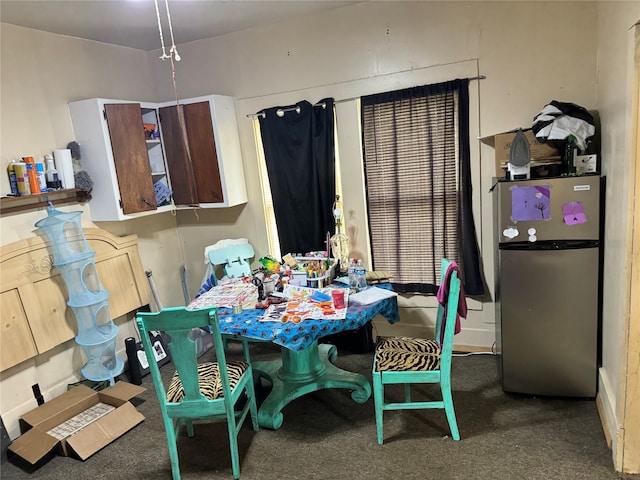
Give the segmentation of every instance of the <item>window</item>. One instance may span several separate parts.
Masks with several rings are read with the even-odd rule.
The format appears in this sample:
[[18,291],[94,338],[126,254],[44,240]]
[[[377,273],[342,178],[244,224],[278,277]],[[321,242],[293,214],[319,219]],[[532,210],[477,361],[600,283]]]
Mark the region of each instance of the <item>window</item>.
[[469,166],[468,102],[468,80],[456,80],[439,84],[406,89],[363,97],[361,114],[368,216],[373,269],[393,271],[395,290],[401,292],[435,293],[440,282],[440,260],[445,257],[458,263],[463,273],[467,294],[483,294],[482,282],[479,278],[478,255],[470,203],[471,193]]
[[274,210],[265,159],[261,138],[259,121],[255,117],[253,120],[254,137],[256,145],[256,150],[259,168],[259,174],[263,195],[263,203],[265,218],[269,251],[270,255],[277,259],[281,259],[280,247]]

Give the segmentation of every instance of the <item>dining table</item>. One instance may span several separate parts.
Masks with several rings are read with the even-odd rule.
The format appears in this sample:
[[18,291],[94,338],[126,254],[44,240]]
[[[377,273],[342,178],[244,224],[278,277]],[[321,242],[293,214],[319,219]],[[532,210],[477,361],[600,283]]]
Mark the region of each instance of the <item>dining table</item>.
[[[215,298],[204,295],[188,304],[190,308],[218,307],[220,331],[226,338],[270,342],[280,346],[280,359],[251,362],[254,372],[271,383],[271,390],[258,408],[258,422],[261,427],[275,430],[282,426],[284,407],[297,398],[317,390],[339,388],[352,390],[351,397],[357,403],[365,403],[371,397],[371,385],[364,375],[339,368],[334,364],[338,354],[336,346],[318,342],[323,337],[341,332],[358,330],[379,315],[383,317],[390,323],[397,323],[399,319],[397,296],[393,295],[369,304],[348,303],[344,319],[308,318],[299,322],[265,321],[263,309],[247,308],[236,314],[231,308],[214,304]],[[392,291],[390,284],[381,284],[376,287]]]

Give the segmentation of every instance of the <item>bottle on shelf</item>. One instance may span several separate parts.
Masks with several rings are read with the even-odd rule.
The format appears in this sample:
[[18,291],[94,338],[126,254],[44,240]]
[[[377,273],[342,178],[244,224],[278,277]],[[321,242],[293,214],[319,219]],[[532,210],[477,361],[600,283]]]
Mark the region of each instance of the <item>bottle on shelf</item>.
[[35,164],[36,169],[36,173],[39,184],[40,190],[42,192],[46,192],[47,190],[47,186],[44,165],[42,162],[39,162]]
[[26,162],[15,162],[14,166],[18,191],[18,194],[22,196],[31,194],[30,186],[29,181],[29,175]]
[[15,167],[16,161],[12,159],[7,168],[9,178],[11,193],[13,195],[19,195],[16,174]]
[[61,186],[57,170],[56,170],[53,157],[50,154],[45,155],[46,169],[46,178],[47,188],[56,189],[60,189]]
[[41,193],[40,184],[37,175],[35,161],[33,157],[23,157],[23,161],[27,164],[27,168],[29,181],[30,193],[33,194],[37,194]]
[[576,173],[576,169],[574,163],[575,158],[576,154],[576,137],[570,134],[567,138],[567,143],[565,149],[565,169],[567,174],[571,175]]

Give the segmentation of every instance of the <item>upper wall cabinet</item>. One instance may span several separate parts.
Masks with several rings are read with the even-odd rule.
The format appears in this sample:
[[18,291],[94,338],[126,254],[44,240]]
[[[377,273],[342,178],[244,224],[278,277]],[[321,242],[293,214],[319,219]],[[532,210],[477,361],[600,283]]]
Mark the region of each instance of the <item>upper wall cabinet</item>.
[[156,104],[151,104],[102,99],[89,99],[69,104],[75,139],[80,145],[83,166],[93,180],[92,199],[89,203],[92,221],[122,220],[173,208],[170,197],[157,202],[155,190],[160,188],[155,183],[160,182],[169,188],[169,182],[161,142],[145,134],[144,123],[158,125]]
[[247,202],[247,198],[233,97],[213,95],[181,101],[177,106],[175,102],[162,104],[100,99],[92,99],[69,103],[74,132],[81,149],[83,166],[92,177],[94,185],[90,207],[92,221],[124,220],[184,206],[215,207],[227,207]]

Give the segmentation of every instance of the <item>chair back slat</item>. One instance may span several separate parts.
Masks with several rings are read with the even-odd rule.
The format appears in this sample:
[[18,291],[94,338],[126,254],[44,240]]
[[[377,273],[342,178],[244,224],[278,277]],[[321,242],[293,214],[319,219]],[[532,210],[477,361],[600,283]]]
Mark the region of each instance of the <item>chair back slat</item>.
[[[143,344],[148,340],[147,348],[152,349],[148,335],[148,331],[161,331],[170,337],[168,348],[183,386],[186,400],[206,399],[200,392],[197,371],[198,359],[193,329],[209,326],[213,337],[216,357],[219,367],[225,397],[229,396],[230,391],[226,357],[219,328],[217,309],[209,308],[194,310],[189,310],[182,307],[164,308],[161,312],[149,313],[139,313],[137,319]],[[154,382],[163,383],[158,367],[149,361],[150,371],[154,377]],[[143,335],[143,330],[147,335]]]
[[457,275],[457,272],[452,272],[450,280],[449,293],[447,300],[446,318],[444,322],[445,326],[444,331],[444,340],[441,347],[442,353],[441,370],[446,369],[444,368],[450,369],[451,361],[453,350],[453,342],[455,331],[457,313],[457,309],[460,293],[460,280]]
[[452,262],[444,258],[441,263],[441,279],[442,283],[448,282],[447,289],[447,294],[444,298],[444,303],[438,306],[436,323],[435,338],[441,345],[441,370],[450,370],[453,347],[453,340],[455,332],[455,327],[457,319],[457,313],[461,287],[461,283],[458,274],[457,268],[453,268],[451,272],[447,275]]
[[[444,314],[445,308],[442,304],[438,302],[436,317],[436,323],[434,331],[434,338],[437,342],[441,343],[442,335],[443,335],[442,328],[444,321]],[[441,270],[440,274],[441,282],[445,281],[446,272],[451,262],[448,260],[443,258],[441,261]]]
[[[160,312],[138,314],[137,320],[141,333],[142,342],[147,344],[146,351],[153,351],[148,335],[148,331],[161,331],[169,337],[168,348],[183,386],[186,400],[205,400],[199,389],[197,370],[197,352],[193,330],[210,324],[213,316],[215,321],[216,309],[207,309],[190,311],[181,307],[165,308]],[[163,384],[158,367],[153,361],[149,361],[149,367],[155,384]],[[162,395],[166,400],[166,392]]]

